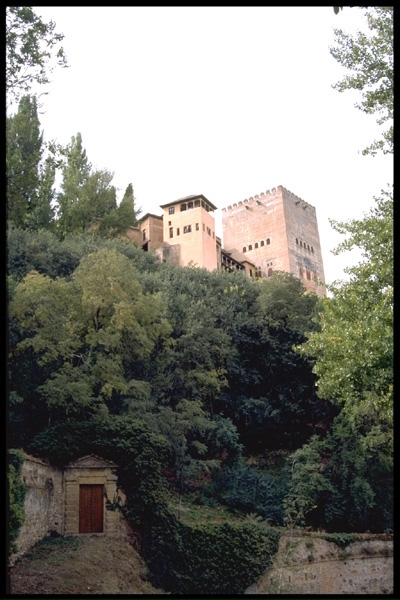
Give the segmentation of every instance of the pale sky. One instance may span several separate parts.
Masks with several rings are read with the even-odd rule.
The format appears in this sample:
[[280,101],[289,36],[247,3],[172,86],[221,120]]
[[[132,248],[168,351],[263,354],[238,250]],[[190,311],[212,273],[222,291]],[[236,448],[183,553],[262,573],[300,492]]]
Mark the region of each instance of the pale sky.
[[[71,68],[54,70],[40,118],[45,140],[55,139],[64,146],[80,131],[89,161],[96,168],[106,168],[113,173],[120,200],[128,184],[132,183],[137,205],[143,213],[162,214],[161,205],[192,194],[203,194],[219,209],[281,185],[316,207],[324,264],[326,282],[344,278],[343,267],[359,261],[356,253],[335,257],[331,251],[344,239],[331,228],[328,218],[340,221],[362,217],[374,203],[373,199],[393,179],[393,160],[387,156],[363,157],[360,151],[380,134],[374,115],[366,115],[353,106],[360,97],[354,91],[339,94],[332,87],[346,72],[330,55],[329,48],[334,42],[333,27],[350,32],[365,26],[361,9],[345,7],[337,16],[331,7],[33,7],[44,21],[55,20],[56,31],[64,34],[63,46]],[[222,236],[221,210],[214,212],[217,235]]]

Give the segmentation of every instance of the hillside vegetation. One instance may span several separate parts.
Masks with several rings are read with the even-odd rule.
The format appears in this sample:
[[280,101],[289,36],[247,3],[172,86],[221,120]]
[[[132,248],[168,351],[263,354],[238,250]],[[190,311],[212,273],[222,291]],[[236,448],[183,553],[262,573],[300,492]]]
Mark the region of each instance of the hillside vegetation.
[[[304,292],[301,281],[287,273],[275,273],[269,280],[253,281],[238,273],[223,273],[169,265],[129,243],[88,234],[59,240],[52,233],[10,229],[8,233],[8,264],[10,379],[9,448],[21,448],[60,467],[86,454],[96,454],[119,464],[119,486],[128,495],[123,514],[142,535],[144,556],[151,583],[158,589],[190,593],[194,586],[215,593],[242,593],[244,583],[251,584],[265,569],[277,543],[275,526],[307,526],[335,532],[390,531],[392,527],[392,491],[390,315],[387,311],[388,288],[381,290],[382,304],[360,305],[347,316],[346,333],[339,344],[339,307],[347,304],[345,286],[337,298],[324,300]],[[189,524],[169,508],[168,495],[191,496],[193,503],[205,507],[220,506],[242,517],[238,524]],[[17,541],[18,528],[23,521],[23,487],[18,487],[17,465],[12,465],[10,538]],[[373,217],[385,233],[386,205],[384,199]],[[363,328],[364,346],[350,340],[355,327]],[[220,562],[228,547],[235,558],[232,564]],[[365,318],[375,319],[380,309],[379,334]],[[202,561],[213,555],[212,568],[205,570]],[[341,364],[342,384],[338,372],[332,382],[329,363],[334,373]],[[338,364],[341,353],[350,357]],[[256,517],[257,523],[245,519],[246,515]],[[334,347],[328,340],[334,334]]]
[[[358,219],[330,224],[346,239],[334,252],[360,250],[361,263],[345,270],[349,279],[329,286],[327,299],[306,293],[301,281],[289,273],[275,272],[267,279],[250,279],[241,273],[211,272],[194,266],[182,268],[158,261],[155,255],[120,239],[129,227],[137,224],[139,215],[131,183],[118,201],[111,171],[91,167],[79,132],[65,147],[43,140],[36,95],[30,94],[32,85],[48,82],[49,61],[64,36],[54,32],[55,23],[44,24],[31,7],[7,7],[7,94],[18,106],[6,123],[8,358],[8,473],[8,537],[10,554],[18,545],[18,532],[24,521],[25,484],[21,479],[21,449],[61,467],[84,455],[95,454],[118,464],[118,485],[126,495],[126,504],[110,499],[138,533],[149,584],[167,593],[241,593],[264,573],[279,544],[279,527],[321,529],[329,533],[392,532],[393,524],[393,189],[383,190],[370,211]],[[353,37],[339,30],[332,56],[347,70],[338,90],[356,89],[363,101],[357,106],[388,127],[364,153],[392,152],[393,72],[393,7],[352,7],[365,11],[368,35],[359,32]],[[185,520],[181,499],[190,497],[191,505],[230,512],[234,521]],[[65,67],[65,56],[59,47],[58,64]]]

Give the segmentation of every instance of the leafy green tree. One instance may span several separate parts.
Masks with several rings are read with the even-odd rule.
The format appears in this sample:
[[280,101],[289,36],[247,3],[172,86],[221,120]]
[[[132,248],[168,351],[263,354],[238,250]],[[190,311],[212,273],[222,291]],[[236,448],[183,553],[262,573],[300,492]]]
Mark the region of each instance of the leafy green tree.
[[376,205],[363,219],[333,224],[340,233],[348,233],[348,238],[337,248],[337,252],[355,247],[361,248],[363,259],[358,266],[346,269],[351,279],[347,282],[339,282],[329,287],[332,296],[323,300],[324,308],[319,317],[320,330],[307,334],[308,341],[298,348],[298,352],[315,357],[314,371],[318,378],[318,395],[340,405],[341,411],[334,421],[324,447],[326,472],[336,491],[326,502],[325,517],[331,527],[367,529],[390,528],[392,520],[393,455],[393,202],[391,194],[388,190],[376,199]]
[[38,203],[39,171],[39,166],[42,156],[42,147],[43,137],[40,131],[40,124],[38,116],[36,97],[24,96],[19,104],[18,111],[14,116],[7,118],[6,135],[7,146],[6,151],[7,197],[8,220],[18,227],[26,228]]
[[43,228],[50,229],[54,221],[54,213],[53,202],[54,198],[55,164],[54,156],[49,152],[45,159],[46,145],[43,141],[43,135],[40,130],[36,96],[23,96],[19,104],[17,114],[7,118],[6,135],[7,214],[8,226],[35,230]]
[[140,209],[136,209],[133,188],[131,182],[126,189],[123,197],[118,206],[111,207],[110,212],[103,217],[99,223],[98,229],[99,233],[109,237],[116,237],[127,232],[129,227],[138,225],[138,216],[140,213]]
[[83,256],[92,252],[99,248],[99,241],[89,235],[83,236],[74,236],[61,241],[53,231],[43,230],[24,230],[16,228],[9,228],[7,232],[7,271],[10,276],[17,281],[21,281],[30,271],[34,270],[51,278],[71,276]]
[[34,83],[45,84],[49,83],[49,75],[55,67],[52,63],[53,58],[57,66],[68,67],[66,57],[60,43],[65,36],[55,32],[55,23],[51,21],[46,23],[35,13],[32,7],[6,6],[6,90],[8,102],[19,101],[20,96],[28,93]]
[[333,426],[326,439],[323,449],[324,476],[329,480],[335,491],[320,498],[320,514],[315,516],[318,523],[325,523],[325,527],[331,531],[356,532],[354,531],[389,532],[393,530],[394,493],[393,470],[393,446],[391,426],[367,403],[354,407],[351,413],[343,411],[335,420]]
[[[330,48],[331,55],[349,72],[342,80],[332,87],[341,92],[350,89],[361,91],[361,102],[355,106],[367,114],[376,114],[379,126],[386,123],[390,126],[383,132],[382,139],[376,141],[363,151],[364,155],[374,153],[378,150],[388,153],[393,153],[393,111],[394,107],[393,46],[394,40],[393,21],[393,7],[358,7],[364,10],[370,35],[359,31],[355,36],[346,33],[339,29],[335,30],[335,46]],[[339,7],[335,7],[335,12],[339,12]]]
[[367,402],[379,409],[382,416],[390,422],[392,418],[393,384],[393,202],[390,192],[383,192],[381,197],[375,199],[376,205],[363,219],[340,223],[332,221],[333,226],[340,234],[348,233],[349,237],[336,249],[336,253],[356,247],[361,248],[363,259],[359,265],[345,270],[350,276],[350,280],[329,287],[332,297],[323,300],[324,308],[319,320],[321,330],[309,333],[307,342],[299,348],[301,354],[308,353],[316,358],[314,371],[318,378],[318,392],[321,397],[330,398],[340,402],[347,411],[354,405]]
[[287,491],[287,482],[288,478],[287,471],[283,465],[277,469],[266,468],[260,460],[258,465],[247,465],[244,459],[239,459],[235,464],[226,466],[218,472],[209,486],[205,488],[201,498],[205,498],[204,503],[211,500],[220,502],[235,510],[244,511],[250,514],[257,514],[267,521],[281,527],[284,523],[283,499]]
[[62,237],[78,229],[74,219],[77,205],[79,205],[79,197],[80,191],[89,178],[91,170],[91,165],[88,160],[85,149],[83,147],[81,134],[78,132],[76,137],[72,136],[70,144],[66,147],[65,151],[66,161],[62,169],[62,173],[63,179],[61,185],[61,191],[57,196],[57,228]]
[[148,415],[145,419],[150,425],[152,430],[157,431],[164,436],[170,448],[171,459],[169,468],[165,467],[165,474],[180,494],[197,486],[197,482],[210,474],[220,466],[220,461],[210,456],[211,434],[217,425],[202,408],[200,401],[181,400],[174,410],[169,407],[159,407],[159,411],[153,415]]
[[[331,417],[329,405],[315,396],[315,377],[312,373],[312,364],[309,359],[298,361],[292,345],[305,341],[305,331],[315,328],[312,320],[317,311],[318,299],[316,295],[306,294],[300,280],[288,274],[276,273],[270,280],[257,283],[252,303],[247,309],[239,312],[231,322],[230,329],[233,350],[229,357],[227,373],[228,386],[220,395],[218,409],[233,420],[241,435],[241,440],[248,450],[259,452],[263,449],[280,446],[291,448],[304,442],[317,425],[321,425]],[[235,293],[231,289],[229,296],[234,299]]]
[[73,136],[70,143],[65,150],[66,159],[62,169],[62,176],[61,191],[57,197],[57,230],[61,238],[70,235],[82,234],[88,231],[103,237],[116,237],[126,232],[129,227],[137,224],[137,215],[139,211],[135,210],[132,184],[129,185],[119,206],[117,206],[116,189],[112,184],[113,174],[105,169],[93,170],[82,143],[82,136],[78,132],[77,137]]
[[126,372],[132,375],[135,364],[148,357],[158,338],[169,333],[169,326],[162,314],[163,305],[160,295],[152,295],[151,300],[142,293],[136,270],[128,259],[117,252],[104,249],[83,258],[70,281],[61,279],[53,280],[32,271],[23,281],[16,286],[14,296],[10,304],[10,314],[15,319],[26,336],[17,346],[17,352],[33,351],[37,365],[48,369],[45,381],[39,387],[38,391],[49,408],[53,407],[61,413],[79,416],[106,415],[110,408],[114,411],[123,411],[126,401],[134,401],[137,387],[136,379],[127,379]]
[[225,359],[230,350],[230,338],[216,323],[212,306],[215,302],[212,297],[217,283],[217,277],[205,269],[175,267],[170,265],[166,265],[157,273],[146,276],[147,285],[151,285],[152,290],[162,291],[167,304],[168,317],[172,327],[170,342],[165,348],[154,377],[155,391],[159,402],[176,406],[180,400],[200,400],[205,410],[212,416],[214,400],[226,384],[225,371]]
[[314,511],[318,508],[318,503],[322,492],[330,492],[334,490],[328,478],[324,477],[323,471],[324,467],[320,455],[322,444],[314,435],[309,443],[298,449],[288,459],[290,463],[290,476],[287,494],[284,499],[283,504],[285,512],[285,518],[286,524],[292,527],[306,525],[308,514]]

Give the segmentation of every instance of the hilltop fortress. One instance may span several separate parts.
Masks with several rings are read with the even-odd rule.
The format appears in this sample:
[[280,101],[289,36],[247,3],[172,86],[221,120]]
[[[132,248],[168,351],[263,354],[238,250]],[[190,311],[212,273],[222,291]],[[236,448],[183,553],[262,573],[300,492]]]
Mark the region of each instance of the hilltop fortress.
[[211,270],[241,271],[253,278],[268,278],[276,270],[289,272],[301,279],[306,289],[322,296],[326,296],[326,289],[322,284],[325,280],[316,212],[315,208],[283,187],[279,186],[260,194],[238,202],[222,209],[223,246],[220,238],[215,235],[215,220],[212,213],[218,208],[203,195],[191,195],[160,206],[163,210],[163,215],[159,216],[148,213],[140,219],[138,226],[130,228],[127,237],[147,251],[154,250],[161,260],[184,266],[191,264]]

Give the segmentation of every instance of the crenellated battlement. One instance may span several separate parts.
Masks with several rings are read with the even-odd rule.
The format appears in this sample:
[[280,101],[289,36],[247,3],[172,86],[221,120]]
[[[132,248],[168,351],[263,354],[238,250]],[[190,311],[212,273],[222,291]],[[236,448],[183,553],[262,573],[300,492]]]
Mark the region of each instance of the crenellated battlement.
[[300,208],[307,209],[315,212],[315,207],[314,207],[281,185],[255,195],[233,204],[225,208],[222,208],[222,212],[233,212],[244,207],[250,210],[257,205],[264,205],[280,196],[293,202]]
[[305,201],[293,193],[289,190],[281,186],[280,187],[282,190],[282,194],[284,198],[293,201],[296,205],[305,210],[310,210],[315,212],[315,207]]
[[250,207],[254,205],[258,205],[263,204],[269,200],[275,199],[280,192],[280,190],[283,190],[282,186],[278,186],[278,188],[272,188],[272,190],[268,190],[259,194],[250,197],[238,202],[239,203],[234,203],[226,208],[222,208],[222,211],[232,211],[240,207]]
[[315,207],[281,185],[231,204],[222,210],[223,241],[226,249],[238,249],[254,265],[256,277],[269,278],[275,270],[290,272],[302,280],[307,291],[311,291],[323,296],[327,291],[317,284],[325,280]]

